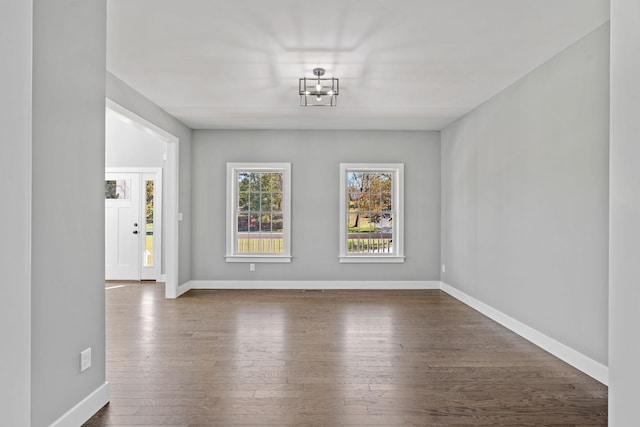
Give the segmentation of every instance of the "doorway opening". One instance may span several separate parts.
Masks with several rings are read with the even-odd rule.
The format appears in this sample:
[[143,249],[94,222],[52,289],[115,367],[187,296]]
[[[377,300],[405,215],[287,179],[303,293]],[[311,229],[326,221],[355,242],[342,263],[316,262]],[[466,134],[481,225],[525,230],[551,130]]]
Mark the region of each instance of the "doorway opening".
[[165,283],[165,297],[177,298],[178,274],[178,181],[178,138],[107,98],[106,103],[105,202],[105,279],[110,280],[155,280]]
[[162,270],[162,168],[106,168],[105,179],[105,280],[114,280],[141,281],[145,280],[163,281]]

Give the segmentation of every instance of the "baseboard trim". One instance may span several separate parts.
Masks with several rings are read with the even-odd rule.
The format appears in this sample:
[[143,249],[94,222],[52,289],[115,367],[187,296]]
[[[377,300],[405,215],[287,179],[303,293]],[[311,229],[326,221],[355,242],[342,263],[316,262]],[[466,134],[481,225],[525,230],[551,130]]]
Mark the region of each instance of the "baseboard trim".
[[609,372],[608,367],[596,361],[540,332],[480,301],[453,287],[441,281],[441,290],[512,331],[572,366],[607,386],[609,382]]
[[158,278],[157,282],[162,282],[166,283],[167,279],[167,275],[165,274],[161,274]]
[[186,288],[187,284],[189,289],[285,289],[298,290],[355,290],[359,289],[376,290],[413,290],[440,289],[440,281],[304,281],[237,281],[215,280],[194,280],[182,286]]
[[190,281],[178,286],[177,291],[176,297],[178,297],[182,295],[192,289],[192,285],[193,281]]
[[107,381],[99,387],[67,412],[50,425],[50,427],[77,427],[82,425],[88,420],[104,406],[109,402],[109,383]]

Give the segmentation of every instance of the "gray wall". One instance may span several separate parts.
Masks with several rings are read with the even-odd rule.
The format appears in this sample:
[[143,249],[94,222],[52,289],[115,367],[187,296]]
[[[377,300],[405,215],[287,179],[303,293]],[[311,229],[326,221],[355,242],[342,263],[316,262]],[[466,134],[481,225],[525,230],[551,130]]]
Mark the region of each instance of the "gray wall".
[[[36,0],[34,4],[33,34],[32,237],[32,292],[31,423],[35,427],[47,426],[105,383],[104,243],[103,172],[104,165],[105,69],[106,42],[105,37],[106,1]],[[79,353],[88,346],[92,348],[92,367],[83,373],[79,373]]]
[[178,138],[179,142],[178,154],[179,160],[179,192],[178,209],[183,215],[183,219],[179,224],[179,244],[178,279],[180,284],[188,282],[191,278],[191,250],[192,246],[191,237],[191,157],[192,131],[179,121],[116,77],[107,72],[106,90],[108,98],[118,104]]
[[638,385],[640,381],[640,336],[637,329],[640,324],[640,163],[640,143],[638,139],[640,132],[640,82],[638,78],[640,74],[640,28],[637,23],[640,12],[640,3],[636,0],[613,0],[611,4],[611,124],[610,241],[610,351],[609,426],[632,426],[638,424]]
[[0,127],[2,131],[0,163],[0,180],[2,184],[2,207],[0,211],[0,269],[3,288],[0,300],[0,359],[0,424],[11,426],[29,426],[30,386],[30,250],[31,150],[31,32],[32,12],[31,2],[20,0],[3,1],[0,16],[0,65],[2,76],[0,80]]
[[443,229],[442,262],[447,265],[442,281],[489,305],[603,364],[607,364],[608,185],[609,29],[607,23],[447,128],[442,131],[443,201]]
[[[194,132],[193,157],[193,278],[201,280],[390,280],[411,281],[439,280],[440,239],[440,145],[438,132],[319,131],[199,131]],[[292,254],[295,260],[290,264],[256,264],[256,272],[250,272],[247,264],[225,263],[225,228],[226,162],[292,162]],[[405,247],[406,262],[402,264],[338,264],[339,184],[339,166],[340,162],[397,162],[405,164]]]

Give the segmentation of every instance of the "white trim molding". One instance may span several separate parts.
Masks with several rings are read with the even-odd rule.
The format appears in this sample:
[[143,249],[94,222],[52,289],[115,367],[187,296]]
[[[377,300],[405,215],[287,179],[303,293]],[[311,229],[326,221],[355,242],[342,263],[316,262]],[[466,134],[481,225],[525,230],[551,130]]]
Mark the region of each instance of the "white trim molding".
[[176,296],[176,298],[182,295],[192,289],[192,281],[190,281],[178,286]]
[[64,414],[50,425],[50,427],[76,427],[81,425],[87,421],[105,405],[109,402],[109,383],[105,381],[105,383]]
[[187,290],[192,289],[272,289],[307,290],[379,290],[426,290],[430,289],[435,290],[440,289],[440,281],[310,281],[306,280],[296,281],[292,280],[278,281],[222,280],[194,280],[185,284],[180,287]]
[[539,347],[607,386],[609,382],[609,372],[608,367],[596,361],[544,334],[484,303],[449,285],[441,281],[441,290],[522,337]]

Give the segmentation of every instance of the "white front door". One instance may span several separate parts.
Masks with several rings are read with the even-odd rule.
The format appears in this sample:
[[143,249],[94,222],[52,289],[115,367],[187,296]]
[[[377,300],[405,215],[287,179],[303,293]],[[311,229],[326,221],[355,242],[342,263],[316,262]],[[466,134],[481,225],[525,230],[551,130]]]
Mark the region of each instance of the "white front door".
[[105,173],[105,279],[110,280],[140,280],[140,237],[144,234],[145,230],[141,220],[141,202],[140,173]]
[[105,173],[105,280],[157,280],[161,277],[162,221],[162,168],[144,168],[137,170],[116,170],[112,168]]

